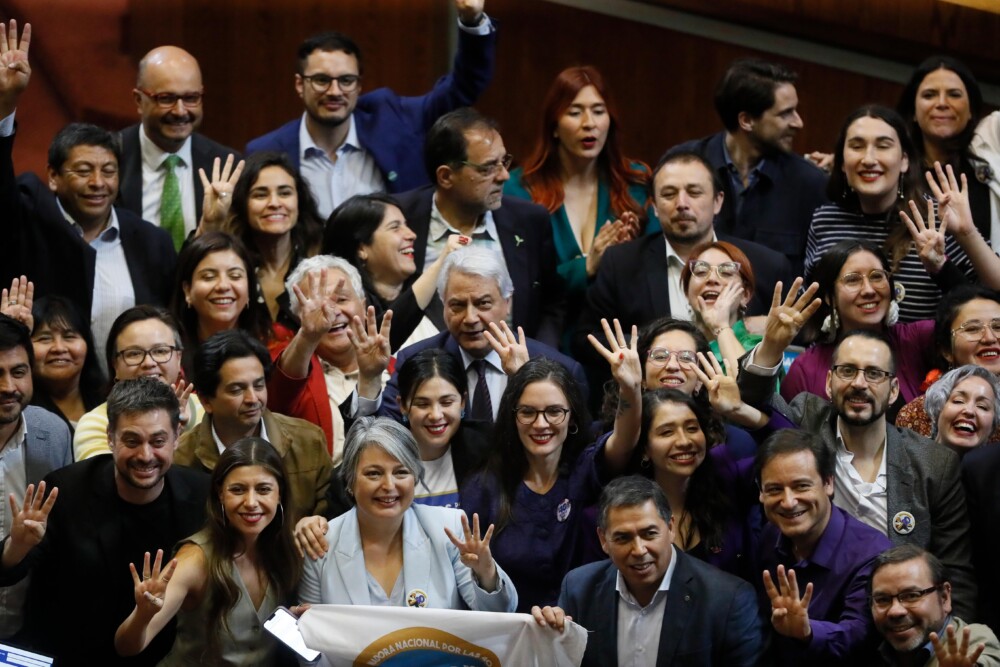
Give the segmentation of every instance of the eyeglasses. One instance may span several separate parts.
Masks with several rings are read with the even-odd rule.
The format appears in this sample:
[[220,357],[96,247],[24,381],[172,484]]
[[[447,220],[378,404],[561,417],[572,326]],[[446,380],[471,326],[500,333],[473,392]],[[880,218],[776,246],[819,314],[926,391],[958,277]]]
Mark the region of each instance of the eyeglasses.
[[521,406],[514,409],[514,411],[517,421],[523,425],[531,425],[535,423],[539,414],[544,415],[545,421],[550,425],[554,426],[563,423],[570,412],[570,409],[557,406],[549,406],[541,410],[528,406]]
[[843,276],[839,280],[845,289],[852,292],[860,291],[863,287],[866,278],[873,289],[881,289],[887,286],[891,275],[886,271],[881,269],[874,269],[867,274],[867,276],[861,273],[850,273]]
[[701,279],[705,279],[709,277],[710,273],[714,269],[720,279],[728,280],[738,276],[741,266],[740,262],[733,261],[729,262],[725,262],[717,265],[712,265],[705,261],[699,260],[690,260],[689,267],[692,275]]
[[923,598],[932,592],[940,590],[940,586],[936,585],[922,590],[908,590],[902,591],[895,595],[881,594],[870,595],[869,599],[871,606],[880,611],[886,611],[892,606],[893,600],[897,600],[905,607],[910,607],[916,604]]
[[175,107],[178,101],[182,102],[183,106],[188,107],[196,107],[201,105],[203,98],[203,92],[178,94],[172,93],[155,93],[142,89],[136,89],[141,93],[150,99],[160,108],[167,109]]
[[697,359],[695,352],[686,350],[674,351],[664,348],[652,348],[647,354],[649,361],[658,366],[663,366],[667,364],[671,356],[676,356],[678,362],[686,364],[692,364],[696,363]]
[[966,340],[970,342],[977,342],[984,338],[988,327],[996,338],[1000,338],[1000,318],[994,318],[987,324],[979,320],[971,320],[964,323],[957,328],[952,330],[953,335],[959,334]]
[[484,178],[492,178],[499,172],[501,168],[508,171],[513,161],[513,155],[509,153],[502,157],[499,161],[494,161],[483,164],[479,164],[461,160],[460,164],[473,168]]
[[92,178],[95,172],[99,171],[101,176],[106,179],[111,179],[115,178],[120,174],[118,165],[106,164],[98,170],[91,166],[83,166],[73,169],[68,168],[64,170],[65,174],[73,176],[83,180],[88,180]]
[[175,346],[157,346],[147,350],[140,348],[129,348],[121,351],[117,354],[127,366],[138,366],[142,364],[148,355],[155,363],[165,363],[171,359],[175,351],[180,350]]
[[361,79],[360,75],[348,74],[334,77],[324,74],[316,74],[314,75],[300,75],[303,80],[309,82],[313,90],[317,93],[324,93],[329,90],[333,82],[336,81],[341,92],[346,93],[351,93],[356,89]]
[[841,364],[832,366],[832,370],[837,377],[845,381],[853,381],[859,372],[863,373],[865,381],[870,384],[879,384],[883,382],[888,378],[895,377],[895,373],[890,372],[876,368],[870,368],[860,369],[852,365]]

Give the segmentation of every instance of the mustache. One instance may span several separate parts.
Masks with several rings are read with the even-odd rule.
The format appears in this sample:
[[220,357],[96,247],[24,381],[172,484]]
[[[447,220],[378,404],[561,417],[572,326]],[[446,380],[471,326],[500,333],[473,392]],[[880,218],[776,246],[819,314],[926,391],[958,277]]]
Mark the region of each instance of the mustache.
[[18,391],[12,392],[0,392],[0,401],[4,401],[13,399],[19,402],[23,401],[23,393]]
[[697,222],[697,218],[695,215],[688,213],[681,213],[671,217],[671,222],[684,221],[688,221]]
[[175,114],[168,114],[163,117],[163,122],[170,124],[176,124],[193,123],[195,119],[192,114],[179,115]]

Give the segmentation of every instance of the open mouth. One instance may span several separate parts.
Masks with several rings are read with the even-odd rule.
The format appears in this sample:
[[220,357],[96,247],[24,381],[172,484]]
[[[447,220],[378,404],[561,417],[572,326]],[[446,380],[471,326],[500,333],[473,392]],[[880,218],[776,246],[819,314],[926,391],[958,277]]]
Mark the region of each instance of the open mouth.
[[530,433],[529,437],[534,444],[542,446],[549,444],[553,438],[555,434],[552,432],[543,432],[541,433]]
[[721,292],[713,290],[707,290],[701,293],[701,298],[707,303],[715,303],[719,296]]
[[425,426],[426,431],[432,436],[438,437],[444,435],[448,427],[448,423],[446,421],[445,423],[435,424],[430,424]]
[[793,521],[798,519],[806,514],[806,510],[804,509],[791,512],[779,512],[778,515],[785,519]]
[[414,253],[414,250],[412,245],[400,249],[399,253],[405,256],[412,257]]
[[952,423],[952,429],[957,432],[969,435],[975,435],[978,429],[976,423],[970,420],[960,419]]
[[328,334],[332,334],[336,335],[345,333],[348,326],[348,322],[344,322],[333,325],[328,331]]
[[263,517],[263,513],[257,512],[255,513],[241,513],[239,514],[244,521],[251,524],[255,524],[259,522]]
[[686,382],[686,378],[682,376],[674,375],[670,375],[659,378],[659,382],[661,386],[672,387],[677,387],[682,385]]
[[975,356],[979,359],[986,361],[993,361],[1000,357],[1000,349],[996,348],[988,348],[977,352]]
[[209,302],[217,306],[223,307],[227,307],[232,305],[236,303],[236,297],[216,297],[214,298],[210,298]]
[[879,309],[880,303],[879,301],[874,301],[863,303],[858,305],[859,310],[866,314],[870,314],[875,312]]
[[156,476],[160,469],[160,465],[152,465],[130,464],[129,468],[133,473],[137,477],[145,479],[151,478]]
[[584,148],[588,150],[592,149],[598,144],[597,139],[593,137],[587,137],[583,139],[582,138],[581,143]]
[[678,464],[685,465],[690,465],[695,463],[697,459],[695,452],[682,452],[669,456],[670,460]]
[[866,170],[864,171],[858,172],[858,176],[860,177],[862,181],[869,182],[873,182],[878,180],[882,176],[884,172],[875,170]]
[[644,562],[641,563],[629,565],[629,568],[638,573],[642,574],[650,572],[653,568],[655,564],[654,562]]
[[377,497],[374,499],[377,504],[386,507],[391,507],[395,505],[399,502],[399,498],[398,494],[393,496]]

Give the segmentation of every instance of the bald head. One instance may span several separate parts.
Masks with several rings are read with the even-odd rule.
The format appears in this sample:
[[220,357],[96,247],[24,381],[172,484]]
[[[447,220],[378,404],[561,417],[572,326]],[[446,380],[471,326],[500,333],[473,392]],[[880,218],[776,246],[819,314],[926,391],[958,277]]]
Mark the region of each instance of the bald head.
[[[176,46],[163,46],[152,50],[140,61],[134,97],[146,136],[163,151],[175,153],[202,122],[202,106],[200,98],[203,87],[200,68],[196,59],[186,51]],[[198,104],[185,104],[180,96],[199,96]],[[162,105],[171,101],[172,105],[166,106]]]

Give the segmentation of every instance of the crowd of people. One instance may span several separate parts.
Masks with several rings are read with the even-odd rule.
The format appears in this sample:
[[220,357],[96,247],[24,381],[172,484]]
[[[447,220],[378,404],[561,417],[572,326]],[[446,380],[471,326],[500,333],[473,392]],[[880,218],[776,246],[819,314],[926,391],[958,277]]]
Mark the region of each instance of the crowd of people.
[[320,603],[528,612],[556,638],[570,618],[589,631],[584,665],[1000,665],[1000,578],[989,563],[1000,547],[1000,255],[1000,113],[984,115],[981,88],[962,62],[935,55],[916,68],[895,109],[866,102],[845,120],[830,154],[793,152],[800,118],[794,71],[762,60],[736,60],[718,84],[715,103],[723,130],[667,149],[654,167],[624,155],[613,86],[591,65],[562,70],[544,99],[533,151],[515,167],[496,122],[472,108],[493,77],[497,28],[480,0],[456,0],[458,40],[453,70],[423,96],[402,97],[387,88],[364,93],[362,52],[348,36],[326,31],[302,41],[293,80],[304,114],[236,151],[199,134],[204,93],[198,61],[176,45],[153,49],[140,61],[134,96],[141,122],[118,132],[74,122],[52,139],[46,184],[12,165],[18,101],[31,82],[31,26],[12,20],[0,30],[0,229],[5,239],[0,306],[0,486],[10,498],[0,506],[0,640],[75,665],[295,664],[293,655],[263,630],[264,621],[282,604],[299,616]]

